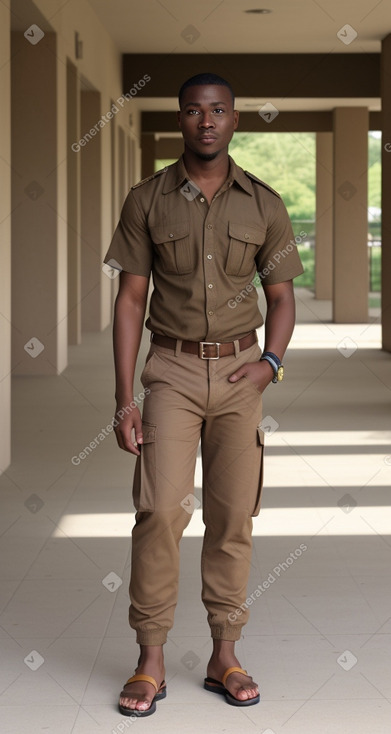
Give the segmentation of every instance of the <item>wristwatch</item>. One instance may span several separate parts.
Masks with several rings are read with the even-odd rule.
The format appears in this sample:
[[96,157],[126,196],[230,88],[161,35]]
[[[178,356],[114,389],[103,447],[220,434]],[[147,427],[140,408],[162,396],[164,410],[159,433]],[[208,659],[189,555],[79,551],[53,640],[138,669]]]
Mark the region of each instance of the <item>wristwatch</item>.
[[271,382],[276,383],[282,381],[284,376],[284,367],[279,358],[273,353],[268,351],[263,353],[259,361],[263,361],[263,360],[267,361],[272,367],[274,372],[274,376]]

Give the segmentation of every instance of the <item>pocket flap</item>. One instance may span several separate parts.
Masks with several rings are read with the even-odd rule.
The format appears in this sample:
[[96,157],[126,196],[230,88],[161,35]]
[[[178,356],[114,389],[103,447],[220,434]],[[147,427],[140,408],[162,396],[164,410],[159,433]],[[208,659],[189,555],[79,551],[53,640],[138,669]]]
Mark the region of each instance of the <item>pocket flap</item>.
[[189,235],[190,229],[188,221],[172,224],[158,225],[150,227],[151,238],[155,244],[160,244],[181,239]]
[[157,426],[154,425],[146,422],[143,422],[142,426],[143,438],[143,444],[154,443],[156,439],[156,434]]
[[242,241],[246,243],[254,244],[259,246],[262,245],[265,239],[265,230],[258,229],[246,226],[245,224],[230,222],[229,225],[229,236],[235,239]]

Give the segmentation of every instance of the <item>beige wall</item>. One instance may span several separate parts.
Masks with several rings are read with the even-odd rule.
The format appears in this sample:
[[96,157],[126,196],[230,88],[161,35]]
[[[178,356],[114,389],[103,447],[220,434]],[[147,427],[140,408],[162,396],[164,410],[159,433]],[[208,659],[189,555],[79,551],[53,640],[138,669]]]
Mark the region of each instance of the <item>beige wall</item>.
[[0,358],[0,472],[6,468],[10,461],[10,379],[11,302],[10,285],[11,281],[10,260],[11,223],[10,216],[11,205],[10,196],[11,181],[10,114],[10,13],[4,4],[0,4],[0,105],[2,112],[0,118],[0,178],[1,184],[0,209]]
[[[10,27],[10,14],[4,3],[0,4],[0,101],[2,112],[0,126],[0,172],[1,176],[0,223],[1,248],[0,257],[0,336],[1,340],[0,375],[0,427],[2,438],[0,445],[0,471],[7,467],[10,460],[10,377],[14,364],[11,360],[10,335],[17,332],[15,321],[30,335],[48,331],[47,311],[51,311],[55,326],[49,339],[51,352],[54,356],[52,373],[57,374],[66,367],[68,336],[67,331],[68,311],[67,278],[68,223],[67,218],[67,161],[69,154],[67,140],[67,61],[73,62],[82,87],[96,90],[101,97],[100,117],[110,110],[112,102],[122,97],[121,55],[86,0],[37,0],[19,6],[17,15],[11,16],[17,24],[17,28]],[[50,144],[53,164],[48,181],[49,196],[54,198],[53,203],[51,229],[47,244],[48,260],[44,265],[45,275],[41,292],[37,292],[40,302],[31,325],[31,293],[23,290],[23,277],[15,267],[13,287],[15,310],[11,313],[10,241],[11,237],[11,167],[10,120],[11,98],[10,78],[11,68],[10,31],[15,30],[19,33],[23,52],[30,44],[22,35],[33,22],[43,29],[47,42],[52,35],[54,41],[52,95],[48,110],[51,132]],[[134,150],[132,165],[132,183],[140,177],[141,161],[139,147],[140,116],[136,99],[118,106],[118,112],[112,120],[108,120],[99,133],[102,172],[99,214],[100,220],[100,241],[96,243],[97,255],[102,261],[111,238],[113,227],[122,203],[118,189],[118,149],[113,167],[111,159],[110,128],[113,124],[122,126],[125,134],[125,148]],[[101,270],[98,276],[100,296],[97,328],[103,329],[111,321],[113,283]],[[14,135],[15,156],[19,164],[21,178],[37,179],[35,173],[39,166],[33,131],[28,129],[31,140],[30,152],[25,150],[23,156]],[[28,359],[20,344],[17,349],[24,361],[23,374],[45,374],[47,367],[40,372],[39,361]],[[28,231],[20,223],[19,256],[28,245]],[[75,59],[75,30],[83,43],[83,59]],[[17,102],[14,94],[15,112],[25,114],[24,101]],[[27,207],[33,205],[19,192],[21,200]],[[42,305],[42,292],[47,297],[46,312]],[[112,184],[114,188],[115,213],[112,206]],[[114,181],[106,172],[115,171]],[[129,113],[132,112],[132,127],[129,126]],[[27,77],[31,71],[26,63],[25,70]],[[14,389],[18,388],[17,376],[14,381]],[[34,326],[34,331],[30,334],[30,326]],[[81,130],[81,136],[89,131]],[[14,71],[19,73],[17,63]],[[72,151],[72,156],[81,155]]]
[[[53,29],[57,33],[59,130],[58,147],[58,192],[61,217],[64,216],[64,222],[59,222],[60,238],[66,238],[66,211],[62,211],[66,204],[66,135],[65,114],[66,92],[66,69],[67,57],[75,64],[78,74],[87,87],[100,93],[101,105],[101,115],[105,115],[111,108],[112,103],[122,96],[122,62],[121,55],[112,40],[86,0],[72,0],[64,4],[62,0],[35,0],[35,5],[48,20]],[[112,124],[123,127],[125,134],[135,141],[136,147],[139,148],[140,118],[136,98],[124,103],[123,107],[116,105],[119,111],[100,131],[98,135],[101,147],[101,170],[106,173],[101,177],[100,242],[96,244],[102,259],[107,249],[113,231],[111,207],[112,195],[112,185],[111,176],[106,174],[111,171],[111,151],[110,128]],[[102,330],[110,323],[112,310],[111,281],[105,274],[101,273],[99,308],[99,323]],[[75,59],[75,31],[79,32],[79,37],[83,44],[83,59]],[[136,158],[135,181],[141,176],[139,152]],[[122,204],[121,197],[118,191],[115,197],[117,203],[117,218]],[[118,146],[116,152],[115,170],[118,171]],[[133,126],[129,128],[129,116],[132,112]],[[114,180],[114,187],[118,188],[118,175]],[[81,129],[81,137],[89,131]],[[63,302],[62,296],[59,292],[59,300]],[[55,13],[53,5],[58,9]]]

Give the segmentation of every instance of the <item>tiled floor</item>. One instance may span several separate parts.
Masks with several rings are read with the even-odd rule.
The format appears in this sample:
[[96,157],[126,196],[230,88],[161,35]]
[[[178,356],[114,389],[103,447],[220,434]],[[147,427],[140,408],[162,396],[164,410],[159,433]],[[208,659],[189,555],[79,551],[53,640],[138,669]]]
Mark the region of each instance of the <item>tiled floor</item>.
[[[181,732],[291,734],[388,734],[391,726],[391,629],[390,548],[391,423],[390,418],[391,356],[379,350],[380,325],[331,325],[329,303],[317,303],[309,292],[297,293],[298,323],[286,361],[286,380],[265,393],[264,414],[269,429],[262,512],[254,522],[254,554],[248,593],[262,584],[262,595],[252,603],[251,619],[238,646],[239,659],[261,684],[262,704],[242,711],[201,689],[210,647],[209,633],[200,599],[199,556],[203,526],[197,509],[182,542],[181,587],[175,625],[166,648],[168,695],[154,716],[135,723],[120,716],[116,708],[118,691],[136,663],[135,635],[127,625],[127,589],[132,511],[130,488],[133,459],[117,449],[112,434],[76,466],[72,461],[111,420],[113,407],[113,375],[110,332],[86,335],[82,347],[71,347],[69,368],[58,378],[15,378],[13,388],[14,441],[13,464],[0,479],[2,506],[0,526],[1,592],[0,644],[1,648],[1,734],[49,732],[55,734],[117,734],[133,727],[148,732]],[[197,466],[196,493],[200,484],[200,470]]]

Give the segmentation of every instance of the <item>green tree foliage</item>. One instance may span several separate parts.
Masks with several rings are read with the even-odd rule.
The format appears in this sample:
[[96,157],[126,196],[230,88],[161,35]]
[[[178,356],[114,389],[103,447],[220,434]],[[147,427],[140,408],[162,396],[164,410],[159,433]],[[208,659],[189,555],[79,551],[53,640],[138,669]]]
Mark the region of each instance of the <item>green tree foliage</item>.
[[[271,133],[235,133],[229,147],[229,152],[239,166],[252,173],[278,191],[283,198],[292,221],[303,220],[315,221],[316,201],[315,181],[316,171],[316,135],[312,133]],[[368,182],[369,186],[369,207],[381,207],[381,138],[379,133],[374,132],[369,134],[368,146],[369,158]],[[174,162],[158,160],[155,170]]]
[[[315,220],[315,134],[309,133],[235,133],[229,147],[229,152],[237,164],[255,175],[277,190],[283,198],[292,220]],[[172,161],[160,160],[156,162],[155,171],[171,163]]]
[[309,133],[235,133],[229,149],[230,154],[238,165],[254,174],[278,191],[283,198],[292,220],[313,220],[315,216],[315,163],[316,159],[315,140],[315,134]]

